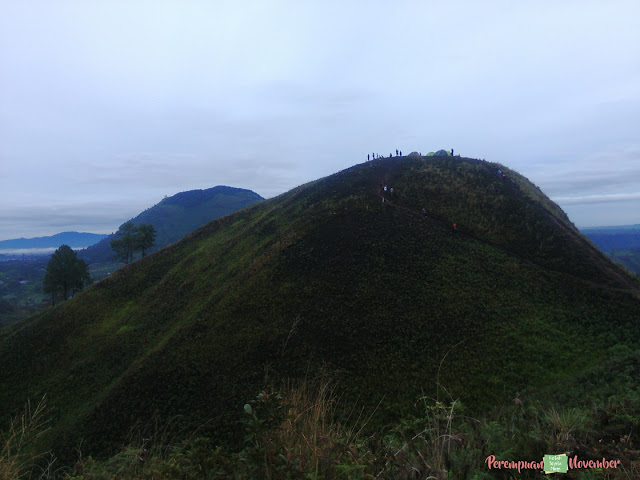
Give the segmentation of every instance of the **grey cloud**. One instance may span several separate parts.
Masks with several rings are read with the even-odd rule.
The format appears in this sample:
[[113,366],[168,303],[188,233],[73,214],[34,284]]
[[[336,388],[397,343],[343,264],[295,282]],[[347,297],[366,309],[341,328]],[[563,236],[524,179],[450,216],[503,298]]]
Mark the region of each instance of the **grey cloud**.
[[557,178],[540,180],[547,194],[570,193],[604,191],[613,191],[636,187],[640,184],[640,172],[631,170],[625,171],[608,171],[604,170],[591,172],[577,171],[571,174]]
[[375,97],[374,93],[362,86],[357,89],[351,86],[332,86],[331,88],[282,82],[263,86],[255,93],[255,99],[285,106],[292,108],[295,112],[304,111],[315,114],[323,111],[327,108],[336,109],[344,108],[370,101]]
[[262,154],[250,146],[247,153],[240,151],[229,153],[223,163],[219,157],[196,156],[187,154],[135,153],[119,156],[112,161],[92,167],[95,173],[90,177],[79,177],[76,183],[86,190],[93,187],[108,190],[118,189],[123,190],[122,196],[133,196],[138,189],[145,188],[171,195],[180,191],[202,188],[208,188],[222,184],[255,190],[264,195],[274,195],[283,192],[279,189],[295,187],[289,180],[292,175],[299,171],[299,165],[293,160],[285,160],[294,157],[294,153],[283,151],[281,158],[267,153]]
[[94,233],[110,233],[114,231],[125,221],[151,205],[130,204],[126,205],[117,201],[110,202],[88,202],[82,205],[73,204],[53,206],[26,206],[0,210],[0,239],[46,235],[50,235],[64,231],[88,231]]
[[618,225],[631,224],[640,224],[640,202],[640,201],[594,203],[586,205],[561,205],[563,209],[576,226],[580,228],[588,227]]
[[92,171],[90,176],[84,176],[82,172],[78,172],[77,183],[86,184],[97,184],[153,186],[169,186],[177,179],[188,174],[196,157],[188,154],[148,153],[131,153],[117,155],[98,163],[94,163],[89,166]]
[[[74,213],[93,200],[120,210],[119,221],[158,201],[165,194],[223,184],[251,189],[267,197],[359,162],[370,152],[388,153],[396,148],[426,152],[442,148],[503,163],[522,172],[555,198],[631,194],[640,190],[637,126],[640,122],[640,31],[636,26],[640,5],[633,1],[580,4],[504,2],[324,2],[272,3],[168,2],[160,11],[152,1],[132,2],[124,17],[117,3],[59,1],[33,9],[27,2],[0,2],[0,197],[2,229],[10,228],[5,212],[25,206],[35,209],[11,220],[18,229],[38,228],[48,220],[34,205],[61,204],[70,210],[69,222],[81,221]],[[571,215],[606,216],[596,203],[575,204]],[[626,200],[602,203],[619,209]],[[448,36],[452,21],[458,34]]]
[[566,196],[570,194],[574,196],[585,196],[585,194],[609,194],[628,193],[629,190],[636,191],[640,188],[640,147],[635,146],[622,150],[589,153],[553,164],[542,164],[529,166],[529,170],[526,174],[539,185],[550,196]]
[[553,197],[552,199],[560,205],[576,205],[599,204],[613,202],[624,202],[632,200],[640,200],[640,192],[634,193],[608,194],[571,197]]

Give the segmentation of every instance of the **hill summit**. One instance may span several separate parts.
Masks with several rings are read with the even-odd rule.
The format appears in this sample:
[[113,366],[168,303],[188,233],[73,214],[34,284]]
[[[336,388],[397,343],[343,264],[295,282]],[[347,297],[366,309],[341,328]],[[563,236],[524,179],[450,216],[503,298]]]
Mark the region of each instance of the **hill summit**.
[[233,442],[243,435],[237,424],[244,404],[262,388],[265,377],[287,379],[327,372],[335,376],[344,400],[371,410],[371,425],[386,425],[412,410],[417,399],[445,385],[448,393],[476,412],[513,401],[517,393],[533,392],[571,378],[605,360],[613,347],[639,334],[638,282],[612,263],[580,235],[561,209],[525,178],[502,165],[458,157],[401,157],[370,161],[310,183],[236,213],[211,222],[172,245],[122,269],[66,303],[2,331],[0,341],[0,416],[16,412],[26,400],[46,393],[57,414],[47,441],[71,452],[81,438],[85,452],[105,453],[122,444],[133,427],[171,420],[186,428],[199,428],[217,442]]

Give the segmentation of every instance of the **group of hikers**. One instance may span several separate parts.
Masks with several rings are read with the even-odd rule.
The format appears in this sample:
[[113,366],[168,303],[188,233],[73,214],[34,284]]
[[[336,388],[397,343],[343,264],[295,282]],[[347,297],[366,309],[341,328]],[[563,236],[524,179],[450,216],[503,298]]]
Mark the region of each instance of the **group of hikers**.
[[498,175],[502,178],[503,181],[509,180],[512,184],[516,184],[515,183],[513,179],[508,177],[499,169],[497,171]]
[[[396,192],[394,188],[388,185],[386,182],[380,184],[380,196],[382,200],[382,203],[388,202],[389,199],[395,196]],[[510,178],[498,168],[497,172],[498,176],[504,181],[509,181],[515,185],[514,178]],[[367,155],[367,160],[383,158],[378,154],[375,153]],[[426,208],[422,208],[421,211],[422,216],[426,219],[428,217]],[[453,233],[457,233],[457,224],[452,222],[451,227]],[[397,149],[396,150],[396,156],[402,156],[402,151]],[[450,156],[454,156],[454,150],[452,147]],[[393,153],[390,153],[389,158],[393,157]]]
[[393,187],[389,186],[386,184],[380,183],[380,190],[382,201],[382,203],[385,203],[385,199],[388,198],[392,197],[395,195],[395,191]]
[[[450,154],[444,150],[440,150],[435,153],[431,152],[426,156],[449,156],[447,155],[454,156],[454,150],[452,147]],[[367,154],[367,161],[376,160],[374,159],[386,158],[377,153],[373,153],[371,154]],[[396,157],[402,157],[402,151],[397,149],[396,148],[395,153]],[[390,153],[388,158],[392,158],[394,153]],[[414,152],[408,155],[412,156],[418,152]],[[423,154],[418,154],[421,156]]]
[[[384,158],[384,157],[376,153],[371,153],[373,154],[367,154],[367,161],[376,160],[374,159]],[[396,156],[398,156],[402,157],[402,151],[396,149]],[[391,158],[393,157],[393,153],[390,153],[389,158]]]

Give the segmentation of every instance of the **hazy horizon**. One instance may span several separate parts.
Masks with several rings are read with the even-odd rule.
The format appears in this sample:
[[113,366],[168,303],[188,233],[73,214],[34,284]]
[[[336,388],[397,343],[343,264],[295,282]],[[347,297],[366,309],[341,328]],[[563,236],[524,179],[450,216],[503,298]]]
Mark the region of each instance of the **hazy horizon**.
[[[122,220],[116,227],[110,230],[102,231],[71,230],[57,231],[28,237],[23,235],[9,238],[0,238],[0,241],[8,240],[21,239],[29,240],[34,238],[47,237],[62,233],[86,233],[108,235],[116,232],[119,226],[123,223],[133,218],[143,211],[144,209],[130,217]],[[600,225],[584,226],[576,225],[577,228],[581,230],[591,228],[599,228],[616,227],[640,225],[640,224],[609,224],[607,225]],[[24,253],[29,253],[21,251],[24,250],[39,250],[37,249],[18,249],[22,252],[11,252],[0,247],[0,254],[5,253],[9,254]],[[86,248],[84,247],[72,247],[76,249]],[[154,205],[150,205],[147,209]]]

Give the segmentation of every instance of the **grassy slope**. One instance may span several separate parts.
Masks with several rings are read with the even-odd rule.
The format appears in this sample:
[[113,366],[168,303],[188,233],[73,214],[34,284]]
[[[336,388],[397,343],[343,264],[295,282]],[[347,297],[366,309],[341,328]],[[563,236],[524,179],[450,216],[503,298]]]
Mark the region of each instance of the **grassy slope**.
[[[0,414],[16,412],[26,399],[47,393],[58,414],[49,438],[61,449],[74,447],[84,437],[86,451],[98,451],[121,444],[134,422],[163,421],[180,414],[178,422],[186,427],[208,422],[204,430],[219,440],[234,438],[239,409],[262,384],[267,363],[273,376],[300,376],[323,369],[338,373],[345,400],[371,408],[381,402],[372,422],[379,425],[407,413],[422,392],[433,393],[441,360],[440,376],[453,396],[477,411],[512,400],[516,392],[559,381],[599,364],[610,345],[638,338],[640,308],[636,283],[585,241],[555,206],[515,173],[516,186],[493,175],[494,165],[461,159],[433,158],[428,160],[388,159],[359,165],[211,223],[176,244],[119,271],[72,300],[1,333]],[[380,181],[396,187],[398,195],[384,206],[378,195]],[[455,221],[461,231],[455,236],[447,225]],[[419,213],[423,206],[430,212],[426,220]]]
[[[155,225],[157,232],[156,245],[151,251],[156,250],[176,241],[211,220],[236,211],[262,200],[260,196],[249,190],[223,186],[219,186],[204,190],[196,190],[179,193],[144,211],[134,219],[135,224],[148,223]],[[0,306],[0,325],[7,325],[28,317],[41,309],[48,299],[42,290],[42,283],[49,256],[28,256],[23,259],[0,262],[0,280],[5,283],[0,285],[0,301],[7,303]],[[113,236],[109,236],[103,240],[79,252],[80,257],[90,263],[90,274],[95,281],[101,280],[123,264],[113,260],[113,251],[109,245]],[[66,232],[50,237],[44,237],[32,240],[42,241],[47,239],[81,235],[90,236],[94,234],[78,234],[74,232]],[[28,285],[19,285],[19,280],[30,280]]]

